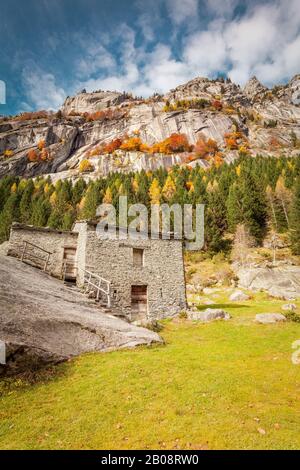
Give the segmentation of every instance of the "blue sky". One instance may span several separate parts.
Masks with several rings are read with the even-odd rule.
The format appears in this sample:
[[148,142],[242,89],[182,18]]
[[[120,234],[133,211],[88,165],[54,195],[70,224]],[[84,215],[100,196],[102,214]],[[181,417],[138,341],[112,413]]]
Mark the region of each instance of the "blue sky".
[[0,104],[0,114],[12,114],[23,111],[38,109],[57,109],[67,96],[85,88],[90,91],[97,89],[126,90],[138,95],[148,96],[154,92],[164,92],[199,75],[213,77],[223,74],[242,85],[254,74],[267,85],[286,81],[300,71],[300,0],[99,0],[0,0],[0,80],[6,84],[6,105]]

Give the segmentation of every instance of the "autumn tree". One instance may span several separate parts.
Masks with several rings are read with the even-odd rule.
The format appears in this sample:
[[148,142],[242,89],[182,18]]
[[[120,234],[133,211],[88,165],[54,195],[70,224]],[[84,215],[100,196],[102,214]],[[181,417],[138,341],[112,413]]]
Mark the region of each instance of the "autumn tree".
[[140,138],[141,137],[132,137],[123,142],[120,148],[125,151],[131,152],[132,151],[140,151],[143,144]]
[[284,179],[282,175],[278,178],[277,184],[276,182],[275,194],[282,208],[286,221],[288,228],[289,226],[289,208],[291,201],[291,191],[286,188]]
[[176,192],[176,186],[171,176],[169,174],[162,190],[162,194],[167,201],[170,201],[174,196]]
[[161,198],[161,188],[157,179],[155,178],[154,178],[151,184],[149,191],[150,203],[153,204],[151,205],[160,204]]
[[208,157],[213,157],[218,151],[218,146],[216,141],[210,138],[207,140],[205,136],[201,134],[198,139],[195,146],[194,151],[198,158],[199,157],[203,159],[210,158]]
[[39,154],[36,150],[32,149],[30,150],[29,151],[27,155],[29,161],[32,162],[37,162],[39,159]]
[[232,260],[243,266],[250,262],[251,256],[251,250],[255,245],[255,239],[252,237],[248,228],[245,224],[238,224],[236,228],[232,249],[231,256]]
[[80,163],[79,168],[79,172],[82,173],[91,172],[95,169],[94,168],[90,161],[86,159],[83,159]]

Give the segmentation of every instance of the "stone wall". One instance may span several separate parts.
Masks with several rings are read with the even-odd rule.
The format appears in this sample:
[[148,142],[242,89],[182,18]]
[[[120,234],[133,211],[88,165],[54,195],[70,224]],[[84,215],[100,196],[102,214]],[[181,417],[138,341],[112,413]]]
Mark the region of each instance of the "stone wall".
[[[64,252],[64,247],[77,247],[77,233],[69,232],[57,231],[46,228],[38,228],[15,223],[12,225],[9,243],[8,255],[19,257],[24,245],[25,240],[51,253],[47,270],[49,272],[56,277],[60,277],[62,273],[62,267]],[[29,263],[42,268],[44,267],[44,261],[47,257],[47,254],[36,248],[28,245],[28,250],[30,250],[30,255],[25,258]],[[39,260],[33,257],[38,256],[43,258],[43,260]]]
[[[148,285],[148,320],[172,316],[186,308],[186,299],[182,244],[181,240],[102,240],[98,238],[94,226],[83,223],[75,226],[74,230],[80,231],[78,247],[78,259],[85,259],[86,269],[112,282],[112,289],[116,291],[116,297],[114,304],[124,314],[134,321],[135,317],[131,308],[131,285]],[[133,248],[139,248],[144,249],[144,267],[133,266]],[[86,229],[86,240],[83,234]]]

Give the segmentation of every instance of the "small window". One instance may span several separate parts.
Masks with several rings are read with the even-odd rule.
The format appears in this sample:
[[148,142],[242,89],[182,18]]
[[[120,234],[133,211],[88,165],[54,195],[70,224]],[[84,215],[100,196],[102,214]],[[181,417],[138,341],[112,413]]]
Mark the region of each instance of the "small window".
[[144,265],[144,250],[142,249],[133,249],[133,265],[136,267],[143,267]]

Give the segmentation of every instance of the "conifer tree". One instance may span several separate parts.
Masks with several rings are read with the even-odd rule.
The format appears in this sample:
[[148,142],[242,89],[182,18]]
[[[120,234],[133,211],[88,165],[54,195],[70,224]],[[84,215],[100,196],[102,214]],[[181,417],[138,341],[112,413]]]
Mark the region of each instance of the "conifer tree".
[[223,199],[217,184],[212,184],[210,190],[207,195],[207,205],[205,215],[205,238],[208,249],[212,252],[215,253],[226,249],[226,244],[223,238],[225,231],[227,227],[227,222],[224,216],[226,212],[225,203]]
[[171,176],[169,174],[162,189],[162,194],[167,201],[171,201],[174,196],[176,192],[176,186]]
[[292,206],[291,204],[290,219],[291,221],[290,226],[290,233],[292,253],[296,255],[300,255],[300,177],[298,177],[295,186],[293,193]]
[[157,179],[155,178],[154,178],[150,186],[149,192],[150,202],[152,205],[159,204],[160,204],[161,196],[161,188]]
[[98,193],[97,188],[94,182],[92,182],[89,186],[84,199],[83,208],[79,216],[83,219],[88,219],[86,220],[94,219],[96,215],[96,211],[98,206]]
[[28,223],[30,221],[32,214],[32,201],[35,188],[34,187],[33,181],[30,179],[27,183],[22,195],[20,202],[20,221],[24,223]]
[[0,215],[0,244],[4,241],[9,239],[9,235],[12,222],[18,221],[19,217],[19,197],[17,193],[12,193],[8,198]]
[[[34,199],[32,206],[31,224],[38,227],[42,227],[46,226],[51,213],[51,206],[48,200],[45,199],[41,197]],[[59,227],[54,227],[57,228]]]

